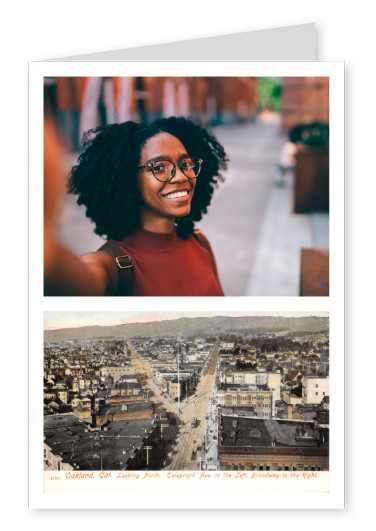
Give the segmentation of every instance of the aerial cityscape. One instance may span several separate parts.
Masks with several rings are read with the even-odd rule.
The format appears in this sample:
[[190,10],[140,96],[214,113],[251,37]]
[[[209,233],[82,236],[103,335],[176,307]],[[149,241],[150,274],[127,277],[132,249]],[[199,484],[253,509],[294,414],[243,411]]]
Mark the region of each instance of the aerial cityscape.
[[79,471],[108,470],[123,471],[182,471],[196,470],[219,471],[237,470],[278,471],[329,471],[329,320],[328,316],[304,315],[299,316],[277,315],[227,316],[170,318],[157,321],[104,325],[49,329],[44,331],[44,471]]

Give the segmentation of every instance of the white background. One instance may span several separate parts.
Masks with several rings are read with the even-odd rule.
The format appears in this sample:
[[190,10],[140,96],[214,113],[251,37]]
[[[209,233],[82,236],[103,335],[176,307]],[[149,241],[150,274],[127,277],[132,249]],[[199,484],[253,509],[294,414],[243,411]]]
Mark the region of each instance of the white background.
[[[121,63],[117,62],[99,63],[64,62],[52,63],[42,61],[32,63],[29,68],[29,132],[29,182],[34,184],[29,191],[29,230],[33,244],[29,254],[29,276],[34,280],[30,283],[29,292],[31,313],[29,319],[29,341],[34,353],[30,359],[29,382],[30,461],[29,472],[31,476],[29,503],[32,508],[119,507],[214,507],[291,508],[343,507],[343,360],[343,180],[343,111],[344,105],[343,62],[283,62],[253,63],[249,62],[181,63]],[[233,484],[212,482],[205,486],[205,499],[196,483],[167,480],[159,482],[157,489],[154,482],[147,482],[140,499],[138,481],[127,481],[122,495],[118,495],[112,490],[119,488],[119,482],[105,484],[111,495],[104,498],[100,491],[76,494],[68,491],[63,495],[48,496],[43,491],[43,471],[39,458],[44,417],[40,414],[41,394],[41,368],[43,364],[43,310],[91,311],[95,308],[104,311],[125,310],[122,298],[52,297],[43,298],[43,280],[39,273],[43,267],[43,246],[41,226],[43,222],[42,183],[40,177],[43,173],[43,95],[41,89],[45,75],[85,75],[136,76],[140,74],[150,76],[216,76],[224,74],[231,76],[330,76],[330,203],[331,207],[330,224],[330,298],[314,297],[223,297],[218,299],[191,297],[150,297],[146,299],[138,296],[132,300],[132,310],[164,311],[173,309],[187,312],[205,309],[209,311],[303,311],[326,310],[330,316],[330,345],[332,353],[330,367],[331,409],[330,452],[330,493],[315,495],[302,495],[300,484],[297,493],[287,491],[293,484],[279,486],[281,495],[270,491],[263,494],[263,484],[252,485],[237,481]],[[304,486],[313,492],[318,486],[312,483]],[[104,482],[95,484],[97,488]]]
[[[29,255],[29,273],[32,279],[29,290],[30,307],[42,311],[62,309],[63,304],[67,310],[91,310],[95,308],[105,311],[124,310],[123,298],[103,297],[96,301],[91,297],[78,297],[74,300],[70,297],[48,297],[43,300],[43,280],[39,273],[43,267],[43,236],[41,228],[43,224],[43,181],[40,177],[43,173],[43,93],[41,89],[44,76],[91,76],[95,75],[120,76],[199,76],[245,76],[328,76],[330,80],[330,97],[329,101],[331,130],[330,139],[330,203],[331,209],[329,230],[330,234],[330,300],[319,297],[315,302],[312,297],[298,299],[294,297],[222,297],[215,301],[209,297],[201,301],[194,297],[171,298],[173,302],[166,297],[156,298],[135,298],[132,302],[132,308],[164,311],[173,309],[177,310],[179,305],[187,311],[207,308],[212,311],[259,311],[264,308],[283,311],[292,310],[316,310],[342,313],[343,283],[343,137],[344,132],[343,123],[344,90],[343,85],[344,69],[343,62],[277,62],[259,63],[246,62],[206,63],[168,62],[164,63],[152,62],[129,63],[113,62],[51,62],[41,61],[31,63],[29,67],[29,99],[30,103],[29,122],[30,137],[29,142],[29,213],[30,221],[29,228],[33,243]],[[33,325],[35,315],[30,315],[30,339],[36,348],[35,338],[39,337]],[[331,366],[331,370],[344,362],[338,355],[331,359],[337,363]],[[33,366],[39,366],[43,359],[40,351],[41,358],[36,364],[33,356]],[[338,376],[338,370],[336,374],[331,373],[331,385],[333,376]]]
[[[246,524],[254,526],[274,525],[287,530],[300,524],[305,530],[336,525],[357,526],[364,517],[370,526],[374,497],[374,479],[371,474],[373,459],[372,407],[374,394],[372,387],[374,348],[372,341],[374,324],[373,242],[375,183],[374,113],[375,67],[374,63],[375,37],[372,3],[364,0],[349,4],[336,0],[317,0],[313,2],[269,0],[263,4],[239,0],[208,2],[200,0],[125,2],[118,0],[65,1],[60,3],[35,0],[29,3],[13,1],[2,8],[1,55],[1,138],[2,172],[1,201],[3,249],[1,264],[3,304],[2,329],[6,339],[1,345],[3,358],[2,387],[2,483],[4,487],[2,521],[8,525],[36,528],[51,525],[57,530],[86,525],[96,519],[99,525],[146,525],[161,528],[175,523],[184,528],[214,526],[220,529]],[[346,96],[347,128],[346,138],[347,152],[347,375],[347,509],[343,511],[243,511],[220,513],[196,511],[182,513],[133,512],[51,511],[27,511],[26,506],[27,459],[26,455],[27,387],[26,286],[27,205],[26,186],[27,164],[27,61],[150,44],[310,22],[317,24],[317,57],[321,60],[345,60],[347,64],[347,92]]]

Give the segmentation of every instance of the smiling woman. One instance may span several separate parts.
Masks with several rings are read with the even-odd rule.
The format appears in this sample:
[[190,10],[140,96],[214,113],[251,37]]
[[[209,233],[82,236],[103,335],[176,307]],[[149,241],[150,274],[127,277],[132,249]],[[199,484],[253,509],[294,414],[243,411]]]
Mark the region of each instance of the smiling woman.
[[[141,152],[141,166],[139,167],[138,184],[141,202],[140,211],[142,227],[157,232],[173,232],[176,218],[187,216],[190,212],[196,181],[200,171],[202,159],[190,157],[180,140],[168,133],[159,133],[147,141]],[[150,177],[151,172],[154,178]]]
[[91,129],[84,137],[84,150],[69,176],[69,191],[77,195],[77,204],[86,206],[86,214],[95,224],[95,233],[107,237],[107,242],[98,250],[81,256],[80,261],[88,269],[88,278],[97,278],[95,289],[84,284],[79,289],[76,282],[71,290],[47,289],[45,294],[77,295],[192,296],[223,296],[219,281],[214,257],[209,243],[202,233],[194,229],[194,222],[199,221],[207,210],[215,186],[227,164],[227,158],[223,146],[202,127],[184,118],[160,119],[149,126],[129,122]]

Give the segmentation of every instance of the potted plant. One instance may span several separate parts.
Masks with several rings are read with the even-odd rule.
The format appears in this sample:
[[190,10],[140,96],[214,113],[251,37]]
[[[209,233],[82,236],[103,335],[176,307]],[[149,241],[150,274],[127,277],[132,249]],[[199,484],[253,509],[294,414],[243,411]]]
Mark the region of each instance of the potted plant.
[[295,142],[297,146],[294,189],[294,212],[298,213],[321,212],[329,212],[329,124],[322,122],[313,122],[309,124],[300,124],[291,130],[289,135],[290,141]]

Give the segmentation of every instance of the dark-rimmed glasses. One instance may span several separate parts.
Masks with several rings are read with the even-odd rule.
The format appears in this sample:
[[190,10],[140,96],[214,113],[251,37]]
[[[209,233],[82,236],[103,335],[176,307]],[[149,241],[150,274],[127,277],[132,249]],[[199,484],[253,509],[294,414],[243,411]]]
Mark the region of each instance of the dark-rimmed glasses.
[[161,160],[151,161],[140,167],[137,169],[143,169],[148,168],[153,174],[156,179],[161,182],[167,182],[175,177],[177,165],[188,179],[195,179],[199,175],[203,159],[196,157],[186,157],[178,163],[175,163],[167,159]]

